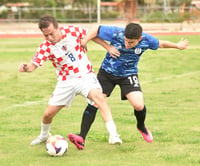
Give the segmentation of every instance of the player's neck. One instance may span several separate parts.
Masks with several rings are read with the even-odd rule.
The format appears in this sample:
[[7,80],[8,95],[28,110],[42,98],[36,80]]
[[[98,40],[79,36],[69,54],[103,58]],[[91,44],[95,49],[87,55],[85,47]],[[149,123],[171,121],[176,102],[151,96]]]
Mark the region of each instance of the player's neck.
[[59,43],[62,39],[63,37],[63,35],[60,29],[58,29],[59,33],[59,41],[58,41]]

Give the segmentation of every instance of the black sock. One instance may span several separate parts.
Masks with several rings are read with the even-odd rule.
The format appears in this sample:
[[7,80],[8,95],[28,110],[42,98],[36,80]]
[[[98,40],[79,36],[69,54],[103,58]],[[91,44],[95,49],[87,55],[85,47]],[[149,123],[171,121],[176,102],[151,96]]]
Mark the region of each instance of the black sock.
[[80,136],[85,140],[87,134],[90,129],[91,126],[95,119],[97,110],[98,108],[95,107],[89,104],[88,104],[83,113],[82,118],[81,127]]
[[141,130],[143,132],[147,134],[147,133],[144,122],[145,121],[146,113],[146,107],[144,106],[143,110],[140,111],[134,110],[134,113],[136,117],[137,121],[137,128]]

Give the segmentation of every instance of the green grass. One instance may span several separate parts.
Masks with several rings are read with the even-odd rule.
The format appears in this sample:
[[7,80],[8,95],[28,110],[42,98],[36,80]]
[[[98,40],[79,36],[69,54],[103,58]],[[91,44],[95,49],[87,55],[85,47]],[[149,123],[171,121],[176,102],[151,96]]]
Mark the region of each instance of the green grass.
[[[68,165],[113,166],[117,165],[128,166],[195,166],[200,165],[200,125],[199,121],[200,113],[200,104],[199,100],[200,88],[200,58],[199,54],[200,50],[199,44],[200,36],[183,36],[190,40],[190,45],[187,50],[162,49],[155,51],[146,51],[142,57],[139,66],[140,81],[142,86],[146,104],[148,111],[146,124],[152,132],[155,140],[151,143],[146,143],[136,129],[136,123],[132,108],[128,101],[121,101],[119,88],[116,88],[111,96],[107,100],[112,110],[113,115],[123,142],[122,146],[112,146],[107,143],[108,136],[105,125],[98,112],[96,120],[87,138],[84,151],[79,151],[69,142],[69,149],[66,155],[62,157],[51,157],[45,152],[45,143],[34,147],[30,147],[30,142],[39,134],[40,128],[41,118],[45,109],[50,95],[55,86],[56,80],[55,71],[49,62],[32,73],[18,73],[18,66],[19,64],[30,60],[42,39],[0,39],[0,103],[1,107],[0,112],[0,165],[5,166],[53,166]],[[85,99],[78,95],[70,108],[64,109],[55,116],[51,131],[54,134],[60,134],[66,137],[69,132],[79,132],[81,118],[83,110],[86,105]],[[96,72],[97,72],[105,53],[104,49],[91,42],[88,46],[89,51],[88,54],[92,62]],[[181,36],[158,36],[161,39],[177,42]]]

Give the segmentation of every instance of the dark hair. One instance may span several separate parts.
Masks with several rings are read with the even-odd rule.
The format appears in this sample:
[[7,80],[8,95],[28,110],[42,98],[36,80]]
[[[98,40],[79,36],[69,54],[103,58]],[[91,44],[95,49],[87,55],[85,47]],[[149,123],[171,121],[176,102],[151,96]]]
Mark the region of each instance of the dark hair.
[[49,27],[50,24],[53,24],[56,29],[58,28],[58,24],[56,20],[53,16],[48,15],[44,15],[40,18],[39,22],[39,26],[38,24],[40,30],[43,30],[41,29]]
[[142,35],[142,31],[143,31],[141,26],[138,24],[134,23],[130,23],[126,26],[124,34],[126,38],[131,39],[139,39]]

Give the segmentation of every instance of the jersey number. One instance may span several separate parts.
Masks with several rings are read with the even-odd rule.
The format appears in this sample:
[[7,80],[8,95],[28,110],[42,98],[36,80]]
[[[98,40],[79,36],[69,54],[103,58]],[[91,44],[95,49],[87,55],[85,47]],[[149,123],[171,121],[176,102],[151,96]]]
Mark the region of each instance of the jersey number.
[[139,84],[138,78],[135,76],[129,76],[128,78],[130,82],[130,84]]
[[76,59],[73,55],[72,53],[68,53],[68,55],[66,52],[65,56],[66,55],[70,58],[72,62],[76,61]]

